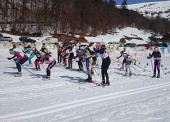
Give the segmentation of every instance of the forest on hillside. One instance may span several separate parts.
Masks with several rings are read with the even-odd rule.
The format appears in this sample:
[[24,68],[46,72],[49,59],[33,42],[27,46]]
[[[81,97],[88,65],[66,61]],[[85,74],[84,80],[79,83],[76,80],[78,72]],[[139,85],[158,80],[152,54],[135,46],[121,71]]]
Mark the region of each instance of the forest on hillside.
[[137,12],[132,10],[128,10],[126,7],[127,3],[127,0],[122,0],[122,5],[119,7],[116,6],[116,1],[114,0],[107,1],[101,0],[0,0],[0,24],[2,31],[10,28],[10,31],[20,33],[27,33],[34,32],[39,33],[43,31],[48,31],[53,34],[59,34],[61,33],[74,35],[77,34],[84,36],[84,35],[88,35],[95,36],[99,34],[104,34],[109,32],[113,32],[117,28],[121,28],[129,26],[134,27],[148,31],[149,30],[157,34],[157,33],[164,34],[170,30],[170,22],[166,19],[158,17],[154,18],[147,18]]

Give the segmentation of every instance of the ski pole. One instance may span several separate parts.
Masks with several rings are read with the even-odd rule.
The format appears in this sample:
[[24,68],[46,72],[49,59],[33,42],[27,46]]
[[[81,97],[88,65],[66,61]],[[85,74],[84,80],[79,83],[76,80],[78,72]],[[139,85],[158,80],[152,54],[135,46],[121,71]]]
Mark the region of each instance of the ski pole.
[[152,70],[153,72],[153,66],[152,59],[151,60]]
[[144,71],[152,72],[150,71],[145,69],[145,68],[138,66],[140,65],[134,65],[140,68],[146,70]]
[[99,77],[99,73],[97,71],[93,66],[94,65],[91,65],[94,70]]
[[40,65],[43,67],[44,71],[45,70],[45,66],[44,68],[43,64]]
[[138,71],[140,71],[135,68],[135,67],[131,66],[132,68]]
[[[36,76],[41,79],[43,79],[41,77],[27,69],[26,67],[25,69],[25,66],[19,63],[23,68],[24,69],[30,73]],[[10,61],[16,64],[16,62],[11,60]]]
[[[99,75],[101,79],[101,70],[100,69],[102,68],[99,68]],[[97,59],[97,63],[99,67],[99,63]]]
[[165,75],[166,75],[166,74],[163,68],[163,65],[161,65],[161,67]]

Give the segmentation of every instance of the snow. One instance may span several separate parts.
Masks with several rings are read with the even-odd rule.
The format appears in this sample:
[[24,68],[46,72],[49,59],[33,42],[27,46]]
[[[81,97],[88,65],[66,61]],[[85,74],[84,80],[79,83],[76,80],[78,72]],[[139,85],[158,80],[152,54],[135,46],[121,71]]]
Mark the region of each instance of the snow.
[[[146,58],[152,51],[139,48],[127,48],[127,52],[137,59],[137,65],[143,68],[132,65],[132,76],[130,77],[123,76],[126,72],[119,70],[122,64],[117,61],[116,57],[119,56],[120,50],[110,50],[111,64],[108,71],[111,85],[103,87],[97,86],[93,83],[79,83],[87,78],[86,71],[77,71],[78,67],[77,63],[73,61],[73,69],[67,69],[62,65],[57,63],[55,67],[52,69],[51,80],[44,80],[47,65],[45,64],[41,65],[41,71],[35,71],[33,66],[29,66],[27,61],[22,67],[23,77],[13,77],[17,70],[14,63],[6,58],[11,56],[8,52],[8,48],[2,47],[0,49],[0,77],[1,75],[0,84],[0,122],[169,122],[170,118],[170,74],[170,54],[166,54],[162,55],[162,59],[161,78],[150,78],[153,74],[152,67],[153,59],[152,61]],[[148,37],[152,35],[148,32],[131,27],[127,27],[120,30],[117,29],[115,34],[100,35],[96,37],[84,37],[90,42],[119,42],[121,38],[129,37],[136,38],[142,38],[142,40],[133,39],[129,41],[138,44],[148,43]],[[98,57],[98,62],[99,66],[95,66],[96,71],[93,78],[97,83],[101,83],[101,77],[100,68],[102,60]],[[14,42],[19,42],[19,36],[16,36],[3,33],[4,36],[9,36],[13,38]],[[57,51],[51,47],[50,50],[55,58],[57,58]],[[34,38],[39,42],[40,42],[47,37]],[[167,1],[164,5],[169,6],[169,1]],[[165,75],[162,69],[167,73]],[[99,72],[98,76],[96,72]],[[132,5],[137,7],[137,5]]]
[[[102,42],[106,43],[111,42],[119,42],[121,38],[129,37],[136,38],[141,38],[142,40],[137,39],[133,39],[129,41],[127,39],[127,42],[133,42],[137,44],[144,44],[150,41],[150,40],[147,38],[151,36],[151,33],[149,32],[143,31],[145,30],[140,30],[136,28],[130,27],[126,27],[124,28],[120,30],[121,29],[116,29],[116,33],[114,34],[99,35],[95,37],[91,37],[85,36],[85,39],[89,42]],[[2,36],[7,36],[12,37],[14,43],[15,42],[20,42],[19,40],[20,36],[13,35],[5,33],[1,33],[4,35]],[[36,40],[36,42],[41,42],[45,39],[49,37],[52,37],[50,36],[45,36],[41,37],[29,37]]]
[[[7,48],[0,48],[0,72],[1,76],[0,85],[0,121],[3,122],[168,122],[170,118],[170,80],[169,82],[170,74],[170,55],[167,54],[162,56],[162,64],[164,69],[167,74],[165,75],[161,69],[161,78],[151,78],[152,74],[152,70],[151,61],[145,58],[152,51],[150,50],[139,51],[138,49],[127,49],[133,57],[137,54],[136,58],[138,59],[138,65],[148,70],[146,71],[133,65],[132,71],[133,73],[132,77],[127,77],[123,76],[124,72],[117,69],[121,67],[120,63],[114,61],[119,54],[119,51],[115,51],[110,53],[112,61],[108,71],[110,78],[111,85],[103,88],[92,83],[78,83],[87,77],[86,72],[80,72],[76,70],[78,67],[76,62],[73,62],[73,69],[67,69],[58,63],[52,70],[51,80],[42,80],[45,73],[46,64],[43,64],[43,68],[41,65],[41,71],[35,71],[33,66],[27,66],[26,64],[22,67],[23,77],[14,77],[14,75],[17,70],[14,63],[6,58],[10,56]],[[98,76],[95,72],[95,78],[93,75],[93,79],[96,79],[97,83],[101,83],[101,76]],[[97,72],[100,72],[101,59],[98,59],[99,66],[95,66]],[[56,59],[56,50],[53,50],[53,55]]]
[[[170,17],[170,1],[160,1],[158,2],[152,2],[144,3],[134,4],[128,5],[128,9],[131,9],[137,11],[147,17],[153,17],[160,16],[160,17],[169,19]],[[151,14],[154,13],[153,15]]]
[[119,42],[121,38],[130,37],[137,38],[141,38],[142,40],[135,39],[131,40],[131,42],[135,42],[137,44],[144,44],[150,40],[147,38],[151,36],[151,33],[147,32],[143,31],[145,30],[140,30],[136,28],[128,27],[126,27],[120,30],[118,29],[115,31],[118,32],[112,35],[110,34],[103,35],[99,35],[95,37],[85,37],[85,39],[89,42],[106,42],[104,43],[113,42]]

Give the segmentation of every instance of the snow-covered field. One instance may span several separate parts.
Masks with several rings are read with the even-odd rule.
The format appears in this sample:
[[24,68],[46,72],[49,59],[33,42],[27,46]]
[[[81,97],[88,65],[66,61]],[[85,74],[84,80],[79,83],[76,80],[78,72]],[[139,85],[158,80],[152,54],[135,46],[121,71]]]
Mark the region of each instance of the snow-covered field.
[[[161,69],[161,78],[151,78],[152,74],[152,70],[151,61],[145,58],[150,51],[138,51],[129,49],[129,53],[133,55],[137,52],[138,65],[150,71],[146,71],[133,65],[132,71],[133,75],[130,77],[123,76],[124,72],[119,70],[120,64],[114,61],[119,54],[119,52],[115,51],[109,54],[112,60],[111,66],[108,71],[109,73],[111,85],[103,87],[90,83],[78,83],[87,77],[85,72],[80,72],[76,70],[78,67],[76,62],[73,63],[73,69],[69,69],[69,70],[58,64],[52,69],[52,73],[51,80],[43,80],[43,76],[45,75],[45,70],[42,66],[40,71],[35,71],[34,66],[30,67],[26,66],[27,62],[23,67],[22,71],[23,73],[23,77],[14,77],[14,73],[17,72],[15,65],[12,61],[5,59],[9,56],[8,49],[0,49],[1,54],[0,57],[0,72],[1,76],[0,81],[0,122],[169,122],[170,118],[170,65],[170,55],[163,55],[162,60],[163,68],[167,74],[165,75]],[[95,73],[94,79],[99,83],[101,82],[101,76]],[[54,57],[58,57],[55,49],[53,52]],[[95,66],[97,71],[100,72],[100,67]],[[101,64],[101,60],[99,59],[98,63]]]
[[113,42],[119,42],[121,38],[129,37],[136,38],[141,38],[142,40],[135,39],[128,41],[127,39],[126,42],[132,42],[138,44],[146,44],[144,43],[151,41],[147,38],[151,36],[151,33],[149,32],[145,32],[144,30],[140,30],[136,28],[128,27],[126,27],[122,29],[118,29],[114,31],[117,33],[113,34],[99,35],[95,37],[85,37],[86,40],[88,40],[88,42],[106,42],[104,43]]
[[159,16],[163,18],[166,18],[170,20],[169,17],[170,19],[170,1],[168,0],[167,1],[161,0],[163,1],[156,2],[152,2],[144,3],[134,4],[128,5],[128,9],[131,9],[137,11],[147,17],[154,17]]
[[[99,35],[95,37],[91,37],[85,36],[85,39],[89,42],[102,42],[106,43],[111,42],[119,42],[121,38],[129,37],[134,38],[141,38],[142,40],[137,39],[133,39],[129,41],[127,39],[126,42],[130,42],[138,44],[144,44],[150,41],[150,40],[147,38],[151,36],[151,33],[149,31],[147,32],[143,30],[140,30],[136,28],[130,27],[126,27],[122,29],[118,29],[114,31],[117,32],[113,34]],[[20,36],[11,35],[9,34],[3,33],[2,32],[3,36],[8,36],[13,38],[13,42],[20,42],[19,40]],[[52,37],[50,36],[44,36],[42,37],[31,37],[31,38],[36,40],[36,42],[41,42],[48,37]]]

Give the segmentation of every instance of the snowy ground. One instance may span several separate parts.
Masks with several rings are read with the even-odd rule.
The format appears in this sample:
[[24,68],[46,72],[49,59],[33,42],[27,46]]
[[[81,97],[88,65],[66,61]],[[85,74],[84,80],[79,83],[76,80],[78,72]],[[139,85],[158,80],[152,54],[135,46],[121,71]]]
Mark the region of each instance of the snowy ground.
[[147,17],[151,18],[152,17],[156,17],[158,16],[164,18],[170,19],[170,10],[169,12],[170,5],[170,1],[168,0],[164,1],[166,0],[162,0],[160,1],[154,2],[150,2],[144,3],[134,4],[128,5],[128,9],[131,9],[137,11],[141,14],[142,14]]
[[[120,64],[113,61],[119,53],[117,51],[110,54],[112,61],[109,71],[111,85],[103,88],[92,83],[86,83],[80,84],[79,81],[81,81],[87,77],[85,73],[77,71],[77,63],[74,62],[72,70],[65,69],[62,65],[57,64],[52,70],[52,75],[51,80],[45,81],[42,79],[45,74],[45,70],[42,66],[40,71],[34,71],[34,67],[29,67],[24,65],[24,69],[22,69],[23,77],[14,77],[14,73],[17,71],[13,62],[6,59],[9,55],[7,49],[0,49],[1,54],[0,57],[0,72],[1,76],[0,83],[0,122],[169,122],[170,118],[170,79],[170,55],[163,56],[162,59],[163,68],[167,74],[165,75],[161,69],[161,78],[151,78],[152,73],[151,61],[145,58],[150,51],[137,51],[137,56],[141,67],[145,67],[145,69],[151,71],[149,72],[135,66],[132,66],[138,70],[132,69],[133,73],[132,77],[127,77],[123,76],[124,72],[119,70]],[[101,81],[101,77],[96,74],[94,77],[99,84]],[[100,71],[99,67],[96,66],[96,71]],[[99,65],[101,64],[101,60],[98,61]],[[131,51],[131,53],[136,51]]]

